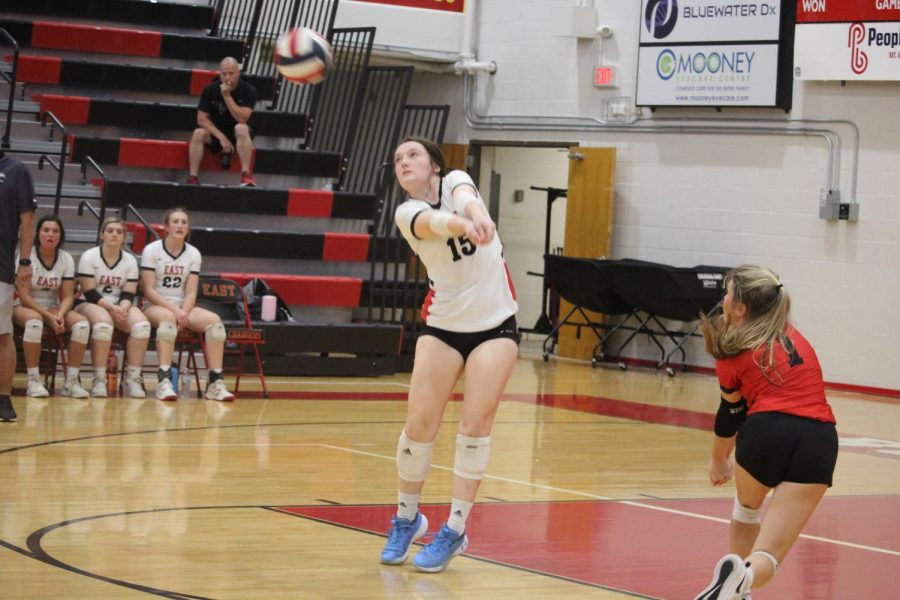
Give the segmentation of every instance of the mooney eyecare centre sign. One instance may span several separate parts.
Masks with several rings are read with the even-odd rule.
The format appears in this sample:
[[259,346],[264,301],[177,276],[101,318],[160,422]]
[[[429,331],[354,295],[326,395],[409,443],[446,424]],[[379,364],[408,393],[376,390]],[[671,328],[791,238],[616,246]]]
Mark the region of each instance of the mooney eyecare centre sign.
[[797,24],[795,34],[795,53],[794,76],[799,80],[900,80],[900,0],[797,0]]
[[781,107],[789,110],[791,103],[791,39],[794,14],[782,14],[783,3],[793,8],[791,0],[746,1],[698,0],[641,0],[641,16],[637,92],[637,106]]

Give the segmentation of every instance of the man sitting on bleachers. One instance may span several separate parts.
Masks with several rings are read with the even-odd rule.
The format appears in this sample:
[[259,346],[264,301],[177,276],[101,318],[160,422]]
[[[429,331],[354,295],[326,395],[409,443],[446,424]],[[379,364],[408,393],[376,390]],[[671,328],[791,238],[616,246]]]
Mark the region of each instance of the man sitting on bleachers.
[[226,169],[230,168],[232,154],[236,149],[241,165],[241,186],[255,187],[251,164],[253,145],[253,131],[250,122],[258,94],[253,86],[240,78],[241,70],[237,61],[231,57],[225,57],[220,64],[219,77],[206,86],[201,93],[198,109],[197,122],[199,127],[195,129],[190,144],[189,154],[190,172],[187,183],[199,184],[198,174],[205,146],[210,146],[212,153],[221,152],[222,167]]

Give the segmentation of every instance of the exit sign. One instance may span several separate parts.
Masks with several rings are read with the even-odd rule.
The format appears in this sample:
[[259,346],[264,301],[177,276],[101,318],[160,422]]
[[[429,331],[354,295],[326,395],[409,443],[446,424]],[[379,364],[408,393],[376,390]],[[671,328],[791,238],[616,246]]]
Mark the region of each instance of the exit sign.
[[617,87],[615,80],[615,66],[599,66],[594,68],[593,85],[597,87],[613,88]]

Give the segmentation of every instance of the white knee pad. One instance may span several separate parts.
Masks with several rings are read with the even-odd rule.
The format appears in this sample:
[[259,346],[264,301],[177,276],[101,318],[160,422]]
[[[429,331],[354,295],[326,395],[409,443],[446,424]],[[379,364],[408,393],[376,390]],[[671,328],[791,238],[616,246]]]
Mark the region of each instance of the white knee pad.
[[177,327],[174,322],[162,321],[157,328],[156,337],[158,341],[173,342],[177,339]]
[[405,481],[414,482],[420,482],[425,480],[432,461],[433,443],[421,443],[410,440],[406,435],[404,430],[400,436],[397,451],[397,465],[399,477]]
[[133,325],[131,329],[130,336],[135,339],[149,339],[151,334],[151,327],[148,321],[142,321]]
[[23,334],[23,341],[30,343],[41,343],[43,328],[43,321],[35,319],[30,319],[25,322]]
[[455,462],[453,471],[455,475],[468,479],[481,480],[486,470],[490,452],[490,436],[484,437],[472,437],[461,434],[457,434]]
[[205,337],[207,341],[220,342],[225,342],[227,335],[224,325],[220,322],[218,322],[205,328]]
[[756,509],[751,509],[743,506],[736,497],[735,497],[732,519],[739,522],[749,524],[759,524],[761,521],[762,505]]
[[777,572],[779,565],[778,560],[771,554],[765,551],[757,550],[752,552],[748,557],[755,555],[761,555],[768,559],[772,563],[773,567],[773,572]]
[[82,344],[87,344],[90,336],[90,325],[88,321],[82,320],[72,326],[70,336],[70,340]]
[[111,341],[114,330],[113,325],[108,323],[101,322],[93,325],[92,330],[92,336],[95,341]]

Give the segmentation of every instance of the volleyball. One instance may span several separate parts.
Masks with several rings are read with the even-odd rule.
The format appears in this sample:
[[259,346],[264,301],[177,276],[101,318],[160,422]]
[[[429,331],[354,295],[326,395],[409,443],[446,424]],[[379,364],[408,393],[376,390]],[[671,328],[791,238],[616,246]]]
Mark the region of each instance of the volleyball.
[[317,84],[323,80],[332,62],[332,49],[328,41],[318,33],[308,28],[301,27],[293,29],[281,35],[276,41],[274,59],[277,68],[284,78],[290,81],[301,84]]

